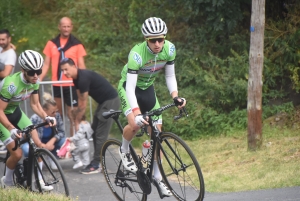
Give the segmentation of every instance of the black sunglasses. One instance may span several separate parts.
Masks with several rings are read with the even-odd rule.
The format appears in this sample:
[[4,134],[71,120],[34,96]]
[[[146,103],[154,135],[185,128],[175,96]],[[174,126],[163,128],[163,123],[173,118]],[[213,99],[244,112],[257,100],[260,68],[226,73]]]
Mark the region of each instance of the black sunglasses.
[[147,40],[151,43],[156,43],[158,41],[160,43],[164,41],[165,39],[165,37],[161,38],[162,37],[158,38],[146,38],[146,40]]
[[42,71],[42,69],[38,69],[40,70],[34,70],[26,71],[26,74],[29,76],[33,76],[36,75],[34,74],[41,75]]

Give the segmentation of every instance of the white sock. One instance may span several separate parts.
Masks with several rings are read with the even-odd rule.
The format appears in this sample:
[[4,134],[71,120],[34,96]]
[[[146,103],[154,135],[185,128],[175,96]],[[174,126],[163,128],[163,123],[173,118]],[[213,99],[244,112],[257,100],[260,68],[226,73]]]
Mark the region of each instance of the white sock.
[[14,185],[13,180],[13,174],[15,169],[11,169],[6,166],[5,181],[4,181],[7,186],[12,186]]
[[162,179],[162,177],[158,167],[157,161],[155,160],[154,159],[153,168],[153,173],[154,171],[153,175],[156,180],[161,181]]
[[123,136],[122,138],[123,140],[122,141],[121,152],[124,153],[129,153],[130,152],[129,149],[129,145],[131,141],[126,140]]
[[[42,172],[43,162],[43,161],[39,162],[38,161],[39,166]],[[38,169],[38,177],[40,181],[42,178],[40,171]]]

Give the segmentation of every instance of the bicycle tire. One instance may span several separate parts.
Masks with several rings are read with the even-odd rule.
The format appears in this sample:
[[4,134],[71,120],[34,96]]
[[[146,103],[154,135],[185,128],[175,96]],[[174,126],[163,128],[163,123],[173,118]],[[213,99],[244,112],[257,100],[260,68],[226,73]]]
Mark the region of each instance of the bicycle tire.
[[[147,194],[143,193],[141,189],[138,184],[136,174],[131,173],[130,171],[126,171],[122,163],[121,159],[119,155],[119,151],[121,144],[120,140],[112,139],[108,139],[103,145],[101,153],[101,160],[103,172],[107,183],[112,192],[116,198],[120,201],[130,200],[147,201]],[[123,180],[117,178],[119,177],[126,177],[126,179],[131,179],[135,181]]]
[[[69,188],[62,169],[60,165],[57,160],[50,151],[42,148],[40,148],[35,151],[34,156],[33,164],[35,179],[35,183],[32,185],[36,185],[36,186],[40,193],[56,194],[63,195],[68,197],[69,195]],[[40,178],[38,176],[38,171],[40,171],[39,165],[38,162],[38,158],[40,158],[43,162],[42,170],[41,175],[45,184],[47,185],[51,185],[54,189],[50,191],[43,191],[41,188],[40,182]],[[51,159],[56,166],[58,170],[52,170],[50,161]]]
[[[162,154],[159,145],[156,146],[156,153],[159,169],[161,173],[163,179],[175,198],[179,200],[194,201],[203,201],[205,192],[204,181],[202,173],[200,166],[191,150],[183,140],[174,133],[167,132],[163,132],[160,136],[160,143],[162,147]],[[172,164],[170,166],[169,162]],[[174,169],[171,168],[172,165]]]

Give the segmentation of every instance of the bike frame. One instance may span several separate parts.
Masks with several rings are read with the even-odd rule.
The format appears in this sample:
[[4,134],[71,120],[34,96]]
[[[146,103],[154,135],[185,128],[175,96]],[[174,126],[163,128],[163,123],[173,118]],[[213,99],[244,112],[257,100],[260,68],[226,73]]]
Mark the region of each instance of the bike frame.
[[[154,159],[156,147],[157,145],[159,146],[159,150],[163,153],[163,155],[172,169],[173,172],[177,174],[178,170],[175,169],[171,163],[164,150],[160,143],[156,143],[160,140],[160,135],[162,132],[158,130],[158,128],[152,123],[156,120],[153,120],[152,115],[148,115],[148,120],[149,126],[151,130],[151,136],[150,143],[151,143],[149,156],[147,163],[147,171],[146,175],[152,183],[153,177],[152,179],[153,167]],[[135,151],[132,145],[130,143],[129,147],[134,161],[138,161],[138,166],[142,165],[141,161],[141,157],[138,156]],[[119,120],[119,115],[122,113],[119,111],[113,116],[111,117],[114,119],[118,126],[121,132],[123,131],[123,128]],[[171,149],[175,156],[181,164],[183,164],[181,160],[177,155],[172,147],[167,143],[170,149]],[[120,179],[130,181],[134,181],[138,182],[136,180],[117,176],[117,179]],[[179,119],[183,113],[180,109],[180,114],[173,119]],[[175,105],[171,104],[167,106],[164,109],[174,106]],[[141,168],[143,167],[138,167],[139,170],[143,169]],[[119,169],[121,164],[120,162],[119,167]],[[186,111],[184,111],[186,114],[187,115]],[[147,114],[144,115],[147,116]]]
[[[147,174],[146,174],[150,181],[152,182],[153,178],[152,179],[153,167],[154,159],[154,155],[156,148],[157,144],[159,144],[160,143],[156,143],[158,139],[160,132],[157,128],[157,127],[153,125],[153,122],[151,117],[149,117],[149,125],[151,129],[151,136],[150,143],[151,145],[149,149],[150,149],[149,157],[147,161]],[[129,147],[132,154],[132,156],[135,161],[139,161],[139,164],[136,165],[141,165],[140,159],[138,155],[136,153],[132,145],[130,143]],[[139,169],[143,167],[138,167]]]
[[[33,163],[35,158],[34,155],[37,149],[39,149],[32,140],[30,132],[35,129],[41,127],[46,126],[44,125],[49,125],[48,122],[46,122],[36,125],[32,125],[25,128],[23,132],[26,138],[22,140],[15,140],[15,146],[13,149],[13,151],[17,149],[17,147],[22,145],[23,144],[28,142],[29,144],[29,149],[28,160],[26,176],[24,181],[22,182],[26,181],[26,188],[32,191],[32,183],[33,167]],[[38,164],[37,167],[38,171],[42,172]],[[53,175],[52,171],[51,174]],[[47,165],[47,163],[44,164]],[[23,161],[25,160],[24,158]],[[9,152],[8,153],[9,155]],[[43,175],[42,176],[43,178]]]

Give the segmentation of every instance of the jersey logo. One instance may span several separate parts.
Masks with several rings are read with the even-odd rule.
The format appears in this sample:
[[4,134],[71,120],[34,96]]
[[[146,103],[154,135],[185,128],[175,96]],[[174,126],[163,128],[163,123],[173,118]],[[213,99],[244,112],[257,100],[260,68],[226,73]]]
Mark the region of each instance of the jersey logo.
[[4,137],[4,134],[1,130],[0,133],[0,139]]
[[175,47],[172,43],[169,49],[169,55],[172,56],[173,56],[173,55],[175,51]]
[[16,89],[15,85],[12,83],[8,86],[7,91],[12,95],[15,93]]
[[135,53],[134,52],[133,59],[133,60],[137,62],[137,64],[141,65],[142,61],[141,56],[139,54]]

